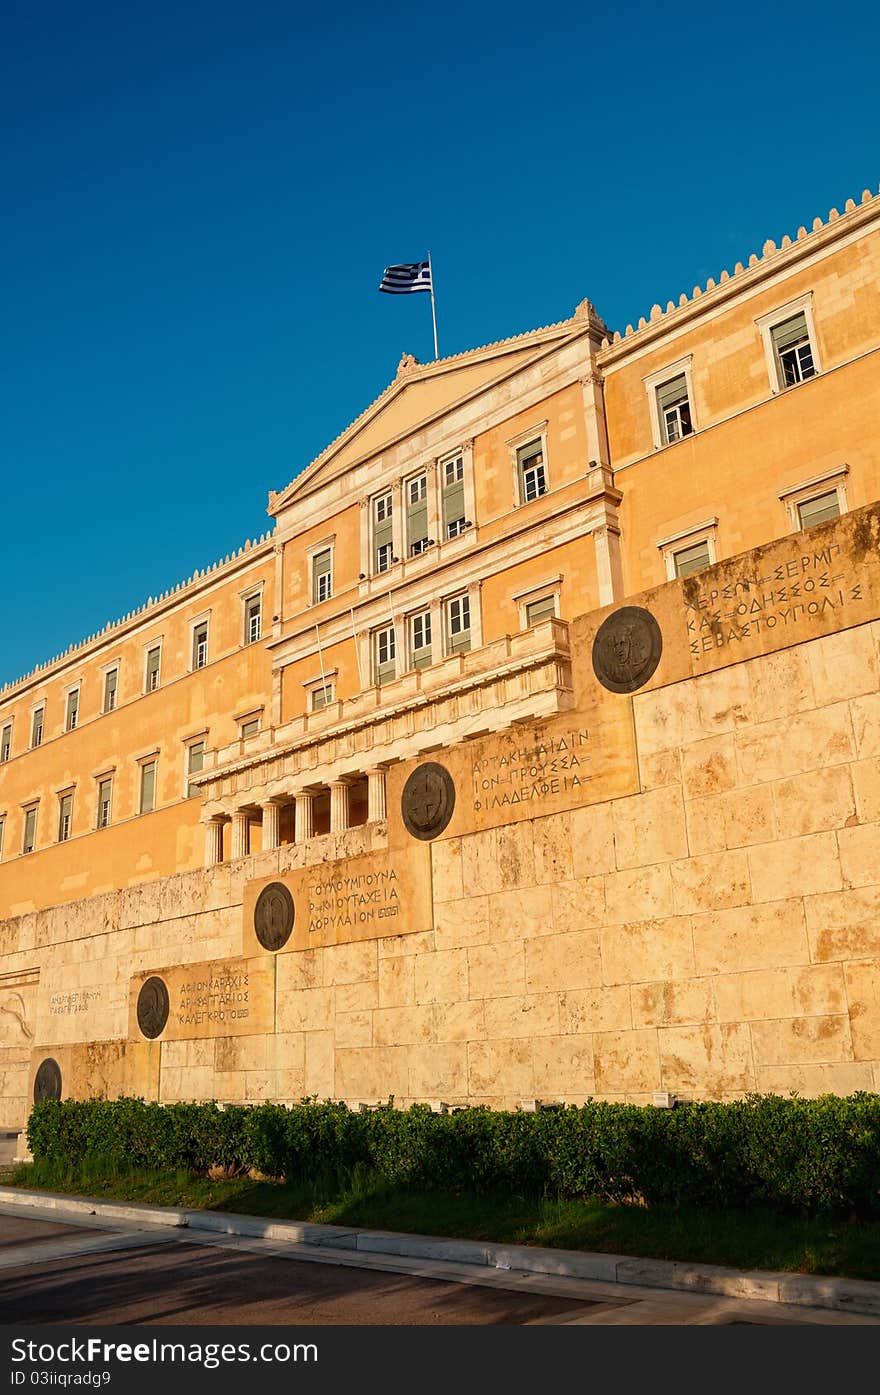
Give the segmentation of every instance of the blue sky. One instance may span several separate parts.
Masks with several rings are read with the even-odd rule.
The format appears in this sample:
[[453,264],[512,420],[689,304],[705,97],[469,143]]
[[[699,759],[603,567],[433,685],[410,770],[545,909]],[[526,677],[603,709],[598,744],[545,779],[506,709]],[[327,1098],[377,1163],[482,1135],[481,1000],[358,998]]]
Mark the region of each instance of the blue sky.
[[265,503],[385,387],[404,349],[425,361],[433,355],[428,297],[385,297],[376,290],[385,264],[434,256],[441,354],[449,354],[566,317],[586,294],[615,329],[814,218],[879,184],[880,154],[876,67],[880,22],[876,4],[639,4],[472,5],[299,7],[289,3],[88,2],[6,0],[0,25],[0,173],[4,210],[0,225],[0,462],[5,623],[0,640],[0,684],[269,527]]

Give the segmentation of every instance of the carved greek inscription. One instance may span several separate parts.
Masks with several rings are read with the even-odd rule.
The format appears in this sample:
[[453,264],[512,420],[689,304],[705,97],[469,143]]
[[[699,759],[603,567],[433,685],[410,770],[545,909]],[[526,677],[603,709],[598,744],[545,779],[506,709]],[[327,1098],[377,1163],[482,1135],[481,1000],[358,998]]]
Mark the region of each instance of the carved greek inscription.
[[685,586],[686,620],[691,656],[696,659],[747,639],[773,631],[788,632],[807,627],[819,617],[845,609],[850,603],[863,600],[862,584],[854,579],[837,542],[824,549],[809,552],[774,567],[765,575],[742,578],[697,594],[691,594]]
[[309,933],[352,928],[392,920],[400,915],[400,900],[397,872],[393,866],[385,870],[360,874],[319,877],[307,884]]
[[192,979],[180,984],[176,1013],[177,1024],[181,1027],[223,1024],[229,1022],[246,1020],[250,1014],[249,995],[249,974],[243,971]]
[[537,745],[512,748],[499,755],[489,755],[479,760],[472,768],[474,812],[489,811],[523,803],[530,803],[539,806],[570,790],[578,789],[593,777],[586,768],[591,757],[588,750],[589,734],[586,728],[546,739]]
[[89,1007],[100,999],[101,993],[99,989],[82,989],[76,991],[53,993],[50,998],[50,1014],[57,1016],[77,1015],[88,1011]]

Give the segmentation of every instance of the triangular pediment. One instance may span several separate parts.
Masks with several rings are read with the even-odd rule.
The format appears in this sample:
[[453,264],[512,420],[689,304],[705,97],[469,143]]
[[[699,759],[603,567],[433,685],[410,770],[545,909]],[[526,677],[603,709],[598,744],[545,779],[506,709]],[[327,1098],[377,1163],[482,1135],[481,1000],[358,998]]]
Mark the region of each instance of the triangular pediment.
[[416,431],[452,407],[521,368],[531,360],[586,329],[583,319],[577,318],[441,361],[420,365],[404,354],[398,374],[380,396],[331,444],[281,492],[270,496],[269,513],[275,516],[289,501],[323,484]]

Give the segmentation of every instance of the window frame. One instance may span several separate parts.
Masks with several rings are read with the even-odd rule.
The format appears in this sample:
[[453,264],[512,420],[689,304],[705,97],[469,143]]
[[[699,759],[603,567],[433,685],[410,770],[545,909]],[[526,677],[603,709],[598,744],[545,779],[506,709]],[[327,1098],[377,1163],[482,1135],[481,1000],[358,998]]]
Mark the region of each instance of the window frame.
[[[81,685],[81,681],[65,687],[64,714],[64,730],[65,734],[76,729],[78,725],[79,708]],[[71,703],[73,699],[73,707],[71,711]]]
[[[190,672],[197,672],[208,666],[210,651],[210,612],[190,621]],[[202,642],[197,640],[197,634],[203,627],[205,631],[204,646],[204,658],[202,662],[197,662]]]
[[[105,715],[118,709],[119,680],[120,674],[120,663],[117,661],[104,667],[102,671],[103,675],[102,703],[101,714]],[[108,688],[111,677],[116,679],[112,690],[113,700],[111,704],[107,704]]]
[[[512,471],[514,507],[523,507],[545,497],[551,492],[550,479],[550,467],[548,447],[548,436],[549,418],[534,423],[505,442],[510,454]],[[538,445],[542,457],[541,464],[543,475],[543,490],[530,499],[526,497],[525,480],[525,473],[521,459],[522,452],[532,445]]]
[[[58,792],[59,806],[58,843],[69,841],[72,835],[72,825],[74,798],[75,789],[72,787]],[[64,805],[69,800],[69,807],[66,813]]]
[[[779,499],[786,510],[791,532],[805,532],[800,517],[800,506],[826,494],[836,492],[838,497],[839,517],[849,512],[847,493],[848,464],[844,463],[836,468],[797,483],[779,492]],[[816,525],[807,525],[808,528]]]
[[517,604],[520,628],[523,633],[532,628],[535,623],[542,623],[542,621],[528,623],[528,610],[530,606],[547,597],[552,595],[555,609],[554,618],[561,618],[561,594],[563,575],[559,573],[512,595],[511,599]]
[[[140,771],[139,780],[138,803],[137,816],[139,817],[155,811],[157,807],[158,785],[158,762],[159,754],[157,750],[138,759],[137,763]],[[153,772],[152,802],[149,808],[144,808],[144,788],[146,771],[152,767]]]
[[[654,450],[660,450],[677,445],[698,433],[699,423],[693,384],[692,370],[693,354],[689,354],[671,362],[643,377],[642,381],[647,395],[652,436]],[[690,413],[691,432],[672,440],[667,439],[665,427],[660,415],[659,390],[672,381],[680,376],[684,376]]]
[[[371,656],[373,685],[379,687],[395,681],[398,676],[396,623],[392,622],[385,625],[377,627],[371,632]],[[384,661],[381,658],[382,639],[390,636],[390,652]],[[380,677],[382,665],[394,663],[394,671],[384,677]]]
[[[789,391],[821,375],[823,370],[819,352],[813,308],[813,293],[812,290],[755,318],[755,322],[760,334],[764,350],[766,367],[771,390],[774,395]],[[791,384],[786,384],[782,381],[781,366],[773,337],[773,330],[799,314],[804,314],[814,369],[813,373],[807,378]]]
[[[335,537],[315,545],[307,550],[307,562],[309,574],[309,604],[313,606],[320,605],[333,598],[335,587],[334,569],[335,559]],[[318,575],[316,568],[318,559],[322,558],[325,554],[329,556],[329,565],[326,571]],[[319,595],[320,583],[324,578],[328,578],[326,595]]]
[[[147,695],[158,690],[161,685],[162,679],[163,641],[160,639],[154,643],[152,642],[144,648],[144,667],[143,694]],[[156,670],[156,681],[151,687],[150,682],[150,655],[158,650],[158,664]]]
[[[207,731],[188,737],[184,742],[184,768],[183,799],[198,797],[201,792],[198,786],[193,788],[191,782],[193,776],[202,773],[205,768],[205,757],[207,753]],[[201,764],[196,771],[191,768],[192,754],[201,748]]]
[[[408,649],[408,667],[415,672],[428,667],[433,663],[433,616],[430,608],[426,607],[407,615],[406,622]],[[418,623],[421,623],[423,638],[427,632],[427,642],[416,645],[415,631]]]
[[[45,733],[46,700],[44,699],[33,706],[31,710],[30,737],[29,749],[33,750],[43,745]],[[35,740],[37,728],[37,720],[38,714],[40,719],[39,724],[39,739]]]
[[[335,684],[332,679],[328,679],[324,682],[319,682],[311,686],[309,690],[309,713],[313,714],[323,711],[335,702]],[[322,701],[317,701],[319,695],[325,695]]]
[[[14,717],[7,722],[3,722],[0,726],[0,764],[6,763],[12,759],[12,746],[14,722]],[[6,735],[8,731],[8,743],[6,740]]]
[[673,581],[680,578],[676,568],[676,556],[681,553],[704,542],[707,546],[709,559],[706,566],[714,565],[718,559],[717,540],[718,518],[715,516],[680,530],[659,540],[657,546],[661,553],[666,581]]
[[[262,586],[258,589],[249,592],[242,595],[243,617],[243,648],[259,642],[262,637]],[[256,633],[252,633],[254,619],[256,619]],[[251,611],[255,604],[256,608],[255,615]]]
[[[106,771],[95,777],[96,785],[96,816],[95,827],[96,831],[109,827],[112,821],[113,788],[114,784],[114,771]],[[109,797],[106,801],[107,807],[107,820],[102,819],[102,811],[103,803],[101,795],[102,787],[109,784]]]
[[6,813],[0,813],[0,860],[2,860],[6,820]]
[[[37,846],[38,813],[39,809],[39,799],[23,805],[24,821],[22,835],[22,855],[28,855],[36,850]],[[27,846],[28,838],[28,821],[33,814],[32,840],[30,847]]]
[[[470,652],[472,647],[473,632],[471,612],[471,597],[467,590],[444,599],[446,656]],[[466,611],[467,625],[461,624],[458,630],[453,629],[453,608],[459,606],[459,621],[461,621],[462,613]],[[456,642],[456,635],[467,636],[467,644]]]

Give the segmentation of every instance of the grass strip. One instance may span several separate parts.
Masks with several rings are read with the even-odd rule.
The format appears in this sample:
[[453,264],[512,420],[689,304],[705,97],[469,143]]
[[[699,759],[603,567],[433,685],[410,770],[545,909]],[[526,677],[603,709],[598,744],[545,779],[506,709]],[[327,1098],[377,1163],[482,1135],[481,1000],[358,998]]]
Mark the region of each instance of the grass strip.
[[343,1189],[317,1181],[296,1185],[241,1176],[209,1178],[181,1172],[117,1171],[86,1158],[77,1168],[37,1162],[15,1166],[3,1179],[7,1184],[114,1200],[227,1211],[242,1214],[375,1229],[714,1264],[741,1269],[756,1269],[880,1280],[880,1222],[857,1222],[837,1217],[794,1218],[758,1208],[738,1210],[679,1209],[502,1194],[423,1192],[390,1186],[369,1175],[356,1174]]

